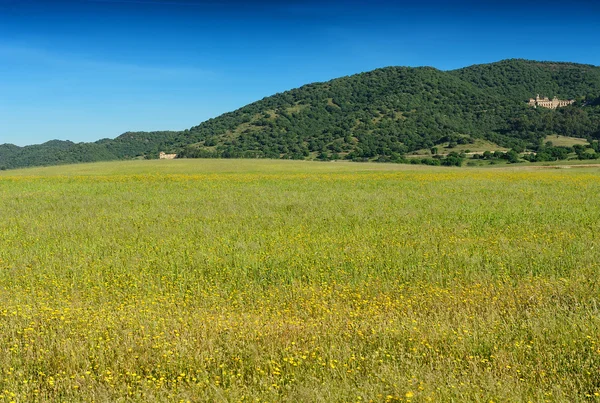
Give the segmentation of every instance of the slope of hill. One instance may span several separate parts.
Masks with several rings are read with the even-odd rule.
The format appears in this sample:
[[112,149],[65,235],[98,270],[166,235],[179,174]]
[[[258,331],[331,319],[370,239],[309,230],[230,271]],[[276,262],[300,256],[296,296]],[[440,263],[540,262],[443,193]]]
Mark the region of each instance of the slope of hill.
[[369,158],[381,155],[401,154],[420,148],[433,146],[445,137],[471,133],[479,138],[485,134],[485,129],[499,123],[493,114],[486,113],[489,108],[502,104],[502,100],[444,72],[430,68],[387,68],[338,79],[325,83],[313,84],[267,98],[193,128],[186,135],[187,140],[199,141],[200,151],[216,146],[214,150],[221,154],[265,157],[302,158],[314,153],[345,153],[358,157]]
[[[361,159],[379,157],[396,157],[405,153],[447,142],[471,142],[475,139],[482,138],[510,148],[537,148],[547,135],[556,133],[586,138],[598,137],[600,133],[600,117],[598,109],[582,104],[600,95],[600,68],[588,65],[536,62],[521,60],[507,60],[501,62],[445,72],[430,68],[390,67],[322,83],[312,84],[267,98],[194,127],[178,139],[178,145],[194,141],[198,143],[183,150],[184,156],[232,156],[290,158],[305,158],[319,153],[317,157]],[[538,93],[551,97],[575,98],[580,101],[578,105],[554,111],[529,107],[525,101]]]
[[586,98],[591,99],[600,96],[600,68],[595,66],[570,63],[540,62],[516,59],[489,64],[476,65],[449,72],[452,75],[469,82],[484,90],[489,90],[518,102],[525,100],[537,94],[542,94],[549,97],[556,96],[563,99],[581,99]]
[[[448,143],[465,144],[480,139],[493,142],[501,147],[538,149],[547,135],[558,134],[590,139],[600,138],[600,67],[568,63],[538,62],[523,60],[507,60],[496,63],[472,66],[447,72],[428,67],[389,67],[325,82],[311,84],[266,98],[181,132],[126,133],[113,140],[106,139],[91,143],[52,142],[30,147],[0,146],[0,168],[141,157],[155,158],[159,151],[173,151],[184,157],[208,157],[311,158],[328,159],[332,158],[398,160],[406,153]],[[555,110],[528,107],[526,101],[537,94],[578,100],[575,105]]]

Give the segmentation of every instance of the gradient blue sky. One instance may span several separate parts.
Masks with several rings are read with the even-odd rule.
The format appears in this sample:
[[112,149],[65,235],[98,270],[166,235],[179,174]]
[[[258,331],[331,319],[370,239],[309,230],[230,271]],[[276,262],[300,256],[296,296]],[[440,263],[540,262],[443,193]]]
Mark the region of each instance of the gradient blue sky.
[[318,1],[114,0],[0,0],[0,143],[27,145],[54,139],[92,141],[107,137],[113,138],[126,131],[181,130],[264,97],[311,82],[322,81],[390,65],[418,66],[427,65],[444,70],[509,58],[562,61],[600,65],[600,7],[596,0],[536,1],[521,5],[515,1],[446,1],[322,0]]

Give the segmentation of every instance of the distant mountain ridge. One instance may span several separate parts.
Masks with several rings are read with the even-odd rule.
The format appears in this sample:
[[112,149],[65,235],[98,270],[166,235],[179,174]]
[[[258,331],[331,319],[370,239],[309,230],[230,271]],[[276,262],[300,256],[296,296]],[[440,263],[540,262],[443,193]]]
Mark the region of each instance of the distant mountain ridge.
[[[443,71],[428,67],[388,67],[320,83],[314,83],[268,97],[180,132],[150,132],[126,133],[114,139],[105,139],[90,143],[78,143],[55,141],[27,147],[0,144],[0,168],[135,158],[157,158],[159,151],[175,152],[182,157],[330,159],[397,161],[414,150],[431,148],[445,142],[471,142],[476,139],[484,139],[508,148],[536,150],[547,135],[556,134],[593,139],[600,139],[600,66],[512,59],[489,64],[476,65],[450,71]],[[527,105],[528,99],[537,95],[577,100],[574,105],[555,110],[535,109]]]
[[87,162],[106,161],[139,158],[143,158],[147,155],[157,154],[164,148],[171,147],[174,132],[127,132],[114,139],[102,139],[95,142],[83,143],[75,143],[70,141],[52,140],[42,144],[20,147],[10,144],[0,144],[0,169],[15,168],[34,166],[43,166]]

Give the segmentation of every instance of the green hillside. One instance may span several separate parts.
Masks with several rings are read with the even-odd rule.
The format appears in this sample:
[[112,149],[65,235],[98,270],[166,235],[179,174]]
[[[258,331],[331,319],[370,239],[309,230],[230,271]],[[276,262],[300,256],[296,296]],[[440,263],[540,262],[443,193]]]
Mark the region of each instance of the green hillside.
[[[405,153],[447,142],[464,143],[479,138],[488,140],[504,147],[536,149],[547,135],[556,133],[591,139],[600,135],[600,114],[597,108],[583,104],[600,96],[600,67],[562,63],[544,63],[521,60],[508,60],[492,64],[475,66],[455,71],[445,72],[430,68],[391,67],[303,87],[267,98],[194,127],[182,137],[182,141],[197,141],[196,146],[184,149],[183,156],[234,156],[284,158],[305,158],[312,155],[358,159],[381,157],[395,158]],[[556,96],[579,100],[575,106],[554,111],[526,106],[526,100],[538,93],[551,97]]]
[[[180,132],[126,133],[113,140],[107,139],[92,143],[53,142],[21,148],[9,145],[0,146],[0,168],[142,157],[156,158],[159,151],[176,152],[182,157],[318,159],[334,159],[404,161],[404,154],[443,145],[472,144],[479,140],[489,141],[501,148],[539,150],[548,135],[563,135],[591,140],[600,138],[600,67],[569,63],[539,62],[523,60],[506,60],[496,63],[472,66],[452,71],[442,71],[428,67],[390,67],[332,80],[324,83],[315,83],[268,97]],[[556,110],[529,107],[525,101],[536,95],[577,100],[574,105]]]
[[595,66],[570,63],[544,62],[538,62],[525,60],[513,59],[490,64],[476,65],[453,71],[449,73],[461,79],[469,82],[484,90],[488,90],[516,101],[522,101],[539,94],[552,98],[554,96],[564,99],[593,99],[600,96],[600,68]]

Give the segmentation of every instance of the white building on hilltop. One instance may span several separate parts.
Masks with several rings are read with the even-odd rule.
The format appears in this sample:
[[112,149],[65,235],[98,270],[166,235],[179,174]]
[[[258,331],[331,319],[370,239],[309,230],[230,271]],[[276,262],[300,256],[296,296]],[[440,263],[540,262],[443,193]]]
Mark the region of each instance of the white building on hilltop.
[[177,156],[177,154],[166,154],[166,153],[161,151],[159,154],[159,159],[175,159]]
[[576,100],[560,100],[555,96],[551,101],[548,97],[540,98],[539,93],[534,100],[534,98],[530,98],[529,103],[528,101],[529,106],[537,107],[538,106],[551,109],[555,109],[560,107],[564,107],[573,104]]

